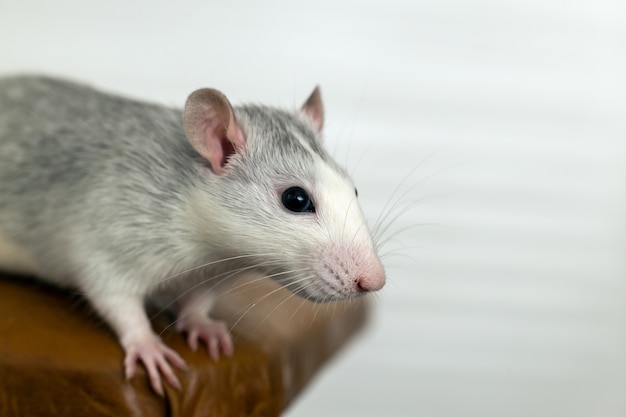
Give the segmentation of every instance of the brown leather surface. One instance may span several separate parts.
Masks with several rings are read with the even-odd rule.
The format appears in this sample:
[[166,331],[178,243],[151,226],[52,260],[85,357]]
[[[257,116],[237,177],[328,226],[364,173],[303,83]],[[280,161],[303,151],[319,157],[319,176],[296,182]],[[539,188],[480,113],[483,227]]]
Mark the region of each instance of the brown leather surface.
[[84,300],[78,296],[33,283],[0,277],[0,417],[59,416],[169,416],[173,417],[220,416],[278,416],[305,386],[320,368],[363,324],[367,315],[367,303],[364,299],[320,305],[306,302],[266,280],[244,286],[245,291],[235,291],[221,298],[213,315],[225,319],[233,328],[235,355],[212,362],[205,351],[191,352],[181,336],[167,326],[171,319],[162,313],[153,320],[154,326],[169,346],[173,347],[188,363],[189,371],[177,373],[183,386],[181,392],[167,386],[164,399],[151,392],[142,367],[138,376],[129,381],[124,380],[122,368],[123,352],[112,333],[92,312]]

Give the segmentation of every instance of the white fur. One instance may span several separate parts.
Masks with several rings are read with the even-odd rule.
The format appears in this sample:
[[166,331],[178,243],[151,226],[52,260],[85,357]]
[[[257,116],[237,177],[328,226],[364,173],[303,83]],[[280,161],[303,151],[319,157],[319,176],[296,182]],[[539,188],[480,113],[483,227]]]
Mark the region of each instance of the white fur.
[[370,289],[378,289],[384,284],[385,274],[377,254],[351,180],[340,174],[320,158],[316,158],[316,180],[314,196],[318,226],[313,240],[310,236],[306,238],[311,244],[307,251],[311,254],[310,262],[315,275],[321,279],[316,286],[316,293],[322,298],[348,298],[359,292],[358,282]]

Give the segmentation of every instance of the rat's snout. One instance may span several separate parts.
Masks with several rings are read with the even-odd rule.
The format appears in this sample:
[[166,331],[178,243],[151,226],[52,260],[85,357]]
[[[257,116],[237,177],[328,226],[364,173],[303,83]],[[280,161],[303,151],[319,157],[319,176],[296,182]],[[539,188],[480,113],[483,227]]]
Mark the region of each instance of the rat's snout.
[[333,299],[344,299],[379,290],[384,286],[386,279],[385,271],[377,255],[369,248],[365,249],[352,246],[334,244],[321,251],[318,263],[316,268],[325,288],[324,294],[332,295]]
[[374,276],[370,275],[362,276],[357,279],[356,283],[358,291],[365,292],[371,292],[380,290],[384,285],[386,281],[386,277],[384,273],[383,274]]
[[386,280],[386,275],[384,270],[382,266],[379,262],[375,267],[371,268],[365,273],[359,276],[356,281],[356,286],[358,291],[363,292],[371,292],[380,290],[385,284]]

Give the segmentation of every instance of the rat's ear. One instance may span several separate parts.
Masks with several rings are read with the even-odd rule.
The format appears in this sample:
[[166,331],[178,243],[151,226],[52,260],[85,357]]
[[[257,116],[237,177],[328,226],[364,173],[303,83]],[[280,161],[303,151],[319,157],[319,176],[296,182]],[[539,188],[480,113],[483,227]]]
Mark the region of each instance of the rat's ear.
[[213,171],[219,175],[225,172],[225,166],[228,157],[245,146],[246,141],[241,129],[235,120],[232,106],[226,97],[219,91],[207,88],[194,91],[188,98],[183,113],[184,130],[193,148],[209,162]]
[[301,111],[309,118],[313,125],[317,133],[320,133],[323,127],[324,121],[324,111],[320,88],[317,85],[314,90],[306,101],[301,108]]

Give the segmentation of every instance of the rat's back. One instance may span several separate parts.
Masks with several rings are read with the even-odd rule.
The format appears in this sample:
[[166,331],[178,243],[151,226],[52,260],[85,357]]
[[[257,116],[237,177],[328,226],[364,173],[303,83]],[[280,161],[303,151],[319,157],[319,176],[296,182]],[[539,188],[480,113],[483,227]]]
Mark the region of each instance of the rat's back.
[[0,79],[0,269],[27,274],[38,274],[37,240],[52,244],[45,231],[53,232],[53,225],[41,226],[47,224],[46,218],[67,207],[63,201],[72,187],[78,186],[85,179],[84,170],[73,155],[73,141],[61,140],[64,130],[68,133],[70,120],[80,117],[76,103],[80,102],[83,94],[77,86],[49,79],[33,77],[13,77]]
[[80,86],[51,79],[35,77],[0,78],[0,190],[2,197],[0,201],[1,223],[9,209],[25,212],[24,216],[33,219],[45,207],[50,206],[46,202],[53,196],[61,197],[67,186],[76,187],[88,178],[88,167],[98,160],[85,161],[92,153],[89,149],[88,125],[94,125],[87,111],[96,101],[91,90]]
[[105,242],[115,216],[136,217],[136,190],[153,183],[152,197],[163,205],[171,196],[166,183],[186,173],[167,160],[174,153],[188,153],[180,124],[180,112],[103,93],[79,84],[43,77],[20,76],[0,79],[0,269],[20,273],[39,275],[63,285],[72,268],[72,260],[66,259],[78,243],[72,238],[88,227]]

